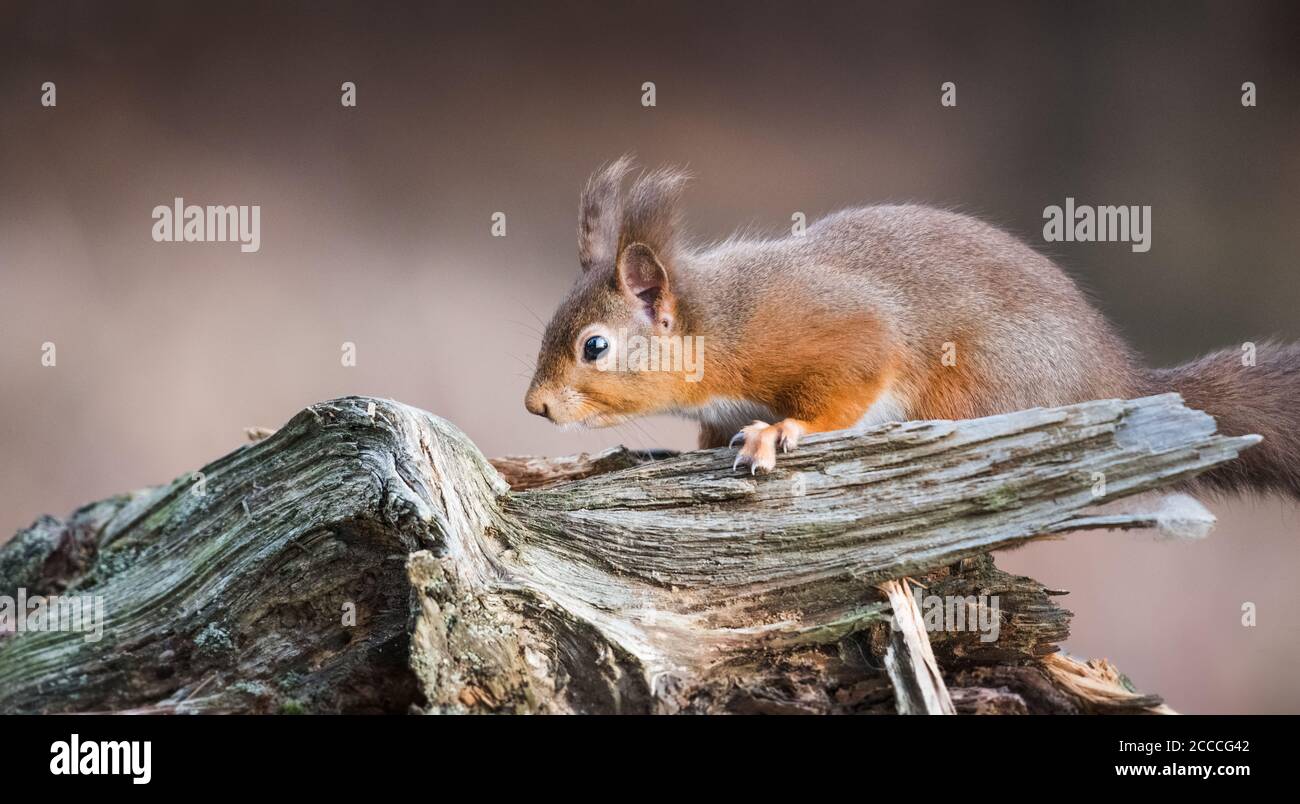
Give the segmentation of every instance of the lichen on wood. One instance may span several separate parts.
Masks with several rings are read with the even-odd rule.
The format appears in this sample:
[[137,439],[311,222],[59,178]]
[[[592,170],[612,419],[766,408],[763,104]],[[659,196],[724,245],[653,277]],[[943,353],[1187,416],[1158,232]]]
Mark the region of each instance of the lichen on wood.
[[563,459],[486,459],[457,428],[436,416],[392,401],[353,397],[313,405],[274,433],[169,484],[84,506],[64,521],[45,517],[0,548],[0,593],[102,595],[108,617],[103,641],[68,632],[0,633],[0,711],[335,712],[892,712],[896,703],[887,665],[889,602],[876,586],[908,576],[944,594],[1001,594],[1001,636],[990,645],[961,632],[929,636],[956,711],[1133,711],[1159,706],[1155,696],[1097,694],[1096,685],[1045,663],[1065,635],[1069,617],[1041,584],[996,570],[990,551],[1085,527],[1149,525],[1142,513],[1095,515],[1097,474],[1105,475],[1106,500],[1176,483],[1234,457],[1255,439],[1217,436],[1212,419],[1167,395],[1134,400],[1105,400],[959,422],[909,422],[810,437],[765,477],[733,471],[730,450],[648,454],[625,451]]

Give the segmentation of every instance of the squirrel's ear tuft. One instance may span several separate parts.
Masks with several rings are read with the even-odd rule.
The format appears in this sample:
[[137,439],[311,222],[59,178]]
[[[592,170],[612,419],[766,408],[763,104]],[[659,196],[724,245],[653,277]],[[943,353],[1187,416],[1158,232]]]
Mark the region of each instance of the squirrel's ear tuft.
[[682,191],[690,178],[688,173],[679,169],[665,167],[643,174],[633,182],[624,205],[623,221],[618,240],[619,254],[632,243],[646,245],[658,259],[659,265],[671,268],[677,256],[680,221],[678,202]]
[[622,211],[620,191],[623,178],[632,167],[633,161],[629,155],[624,155],[595,172],[590,178],[581,195],[578,231],[579,259],[583,272],[588,271],[596,264],[610,264],[614,262],[617,252]]
[[668,273],[652,248],[642,242],[628,244],[621,252],[617,264],[617,283],[630,302],[637,305],[652,324],[668,327],[671,323],[674,305],[669,283]]

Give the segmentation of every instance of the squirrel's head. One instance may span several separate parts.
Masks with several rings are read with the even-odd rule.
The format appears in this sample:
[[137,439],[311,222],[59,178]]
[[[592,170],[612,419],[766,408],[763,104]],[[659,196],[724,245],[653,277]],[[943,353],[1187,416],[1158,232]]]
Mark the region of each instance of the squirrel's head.
[[525,402],[527,410],[558,423],[599,427],[679,406],[684,400],[684,385],[697,354],[662,361],[665,350],[695,347],[692,339],[684,338],[684,306],[673,281],[678,258],[676,201],[688,176],[681,171],[662,169],[645,173],[634,181],[624,198],[621,183],[632,162],[625,156],[592,175],[581,197],[578,233],[581,275],[548,324]]

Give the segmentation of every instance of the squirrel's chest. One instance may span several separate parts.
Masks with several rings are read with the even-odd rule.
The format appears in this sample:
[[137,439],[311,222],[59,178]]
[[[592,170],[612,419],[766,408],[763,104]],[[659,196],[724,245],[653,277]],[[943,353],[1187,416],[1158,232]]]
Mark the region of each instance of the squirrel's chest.
[[[702,424],[724,431],[733,430],[738,431],[756,420],[771,423],[781,421],[786,416],[762,404],[739,398],[724,397],[711,399],[707,404],[680,411],[681,414],[698,421]],[[909,418],[907,408],[903,400],[888,388],[884,393],[877,397],[854,424],[853,428],[864,428],[892,421],[903,421]]]
[[684,411],[684,415],[697,420],[702,424],[711,426],[723,430],[736,430],[756,420],[767,422],[773,422],[782,418],[765,405],[742,399],[728,398],[716,398],[704,405]]

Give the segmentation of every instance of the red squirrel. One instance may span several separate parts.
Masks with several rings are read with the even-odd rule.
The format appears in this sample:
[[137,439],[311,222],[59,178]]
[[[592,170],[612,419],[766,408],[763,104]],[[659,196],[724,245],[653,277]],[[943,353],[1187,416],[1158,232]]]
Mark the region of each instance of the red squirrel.
[[[1178,391],[1190,406],[1212,413],[1226,435],[1261,434],[1265,439],[1239,459],[1200,477],[1195,488],[1217,491],[1280,491],[1300,498],[1300,344],[1260,343],[1254,366],[1243,365],[1241,350],[1227,349],[1174,369],[1148,370],[1060,267],[1005,232],[965,215],[914,205],[870,206],[839,211],[808,225],[804,234],[763,240],[735,237],[706,248],[691,248],[683,240],[678,202],[687,174],[668,168],[643,173],[622,191],[632,163],[626,156],[595,172],[582,192],[578,227],[581,274],[547,326],[525,408],[558,424],[605,426],[640,416],[670,412],[699,420],[701,449],[740,444],[735,466],[765,473],[806,434],[901,420],[971,418],[1029,408]],[[704,365],[694,378],[673,364],[653,370],[611,364],[628,339],[700,338]]]

